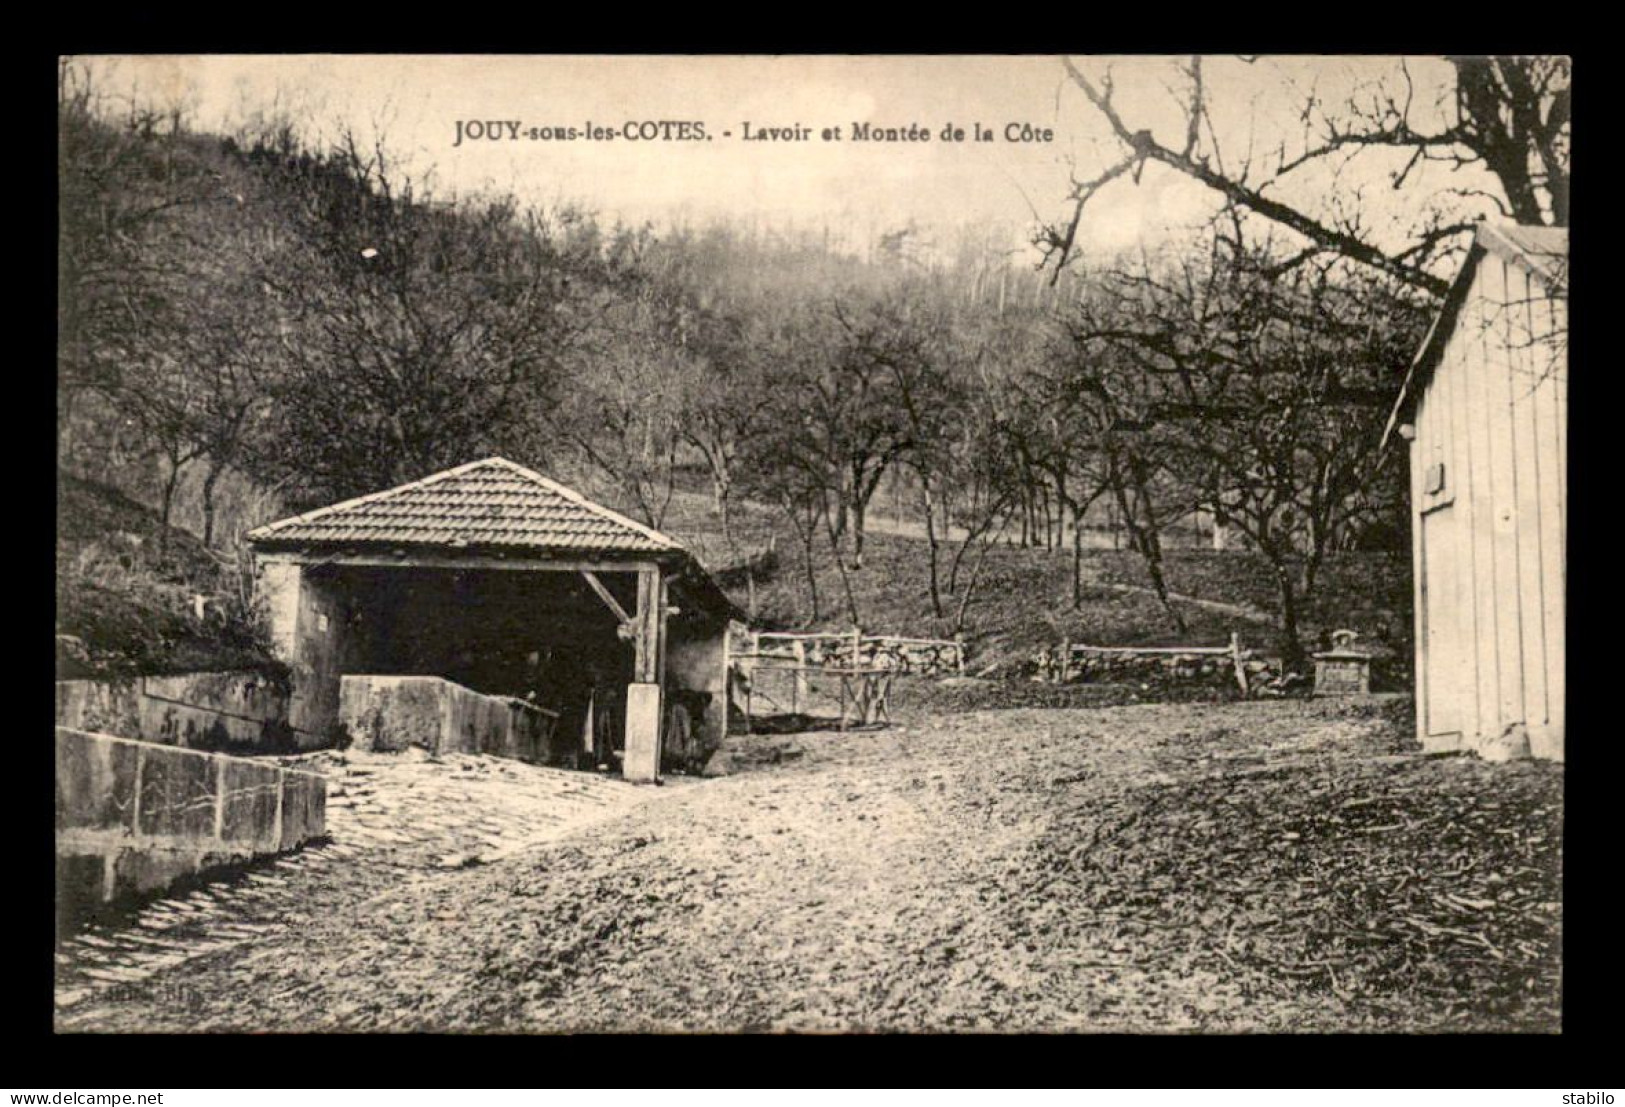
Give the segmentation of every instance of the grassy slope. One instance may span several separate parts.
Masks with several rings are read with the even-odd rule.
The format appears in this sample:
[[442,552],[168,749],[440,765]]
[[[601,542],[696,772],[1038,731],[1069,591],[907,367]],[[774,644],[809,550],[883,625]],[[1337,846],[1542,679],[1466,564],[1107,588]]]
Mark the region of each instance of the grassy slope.
[[[1127,551],[1085,550],[1083,602],[1073,609],[1070,552],[998,547],[990,551],[965,619],[965,637],[972,649],[972,671],[1014,672],[1038,650],[1066,639],[1100,645],[1223,644],[1234,630],[1249,645],[1271,644],[1279,605],[1266,561],[1249,551],[1167,550],[1166,571],[1171,589],[1192,599],[1174,602],[1187,621],[1187,633],[1178,633],[1150,591],[1139,559]],[[706,497],[690,494],[676,498],[663,528],[690,546],[714,571],[764,547],[771,536],[778,554],[777,568],[755,580],[755,614],[762,625],[778,628],[846,629],[850,624],[840,577],[822,539],[814,555],[820,610],[814,620],[798,541],[790,528],[762,509],[742,509],[736,522],[734,550],[729,551]],[[1407,682],[1412,629],[1410,564],[1404,555],[1363,553],[1339,555],[1330,561],[1302,617],[1305,641],[1312,649],[1323,632],[1345,627],[1361,632],[1362,639],[1393,653],[1379,673],[1389,684]],[[945,618],[936,618],[928,595],[928,545],[919,539],[871,533],[866,544],[866,567],[850,575],[862,626],[876,632],[922,635],[950,635],[961,597],[945,593],[955,546],[944,544],[940,562]],[[742,574],[722,572],[721,581],[742,608],[751,599]],[[975,555],[973,550],[961,568],[961,592]]]

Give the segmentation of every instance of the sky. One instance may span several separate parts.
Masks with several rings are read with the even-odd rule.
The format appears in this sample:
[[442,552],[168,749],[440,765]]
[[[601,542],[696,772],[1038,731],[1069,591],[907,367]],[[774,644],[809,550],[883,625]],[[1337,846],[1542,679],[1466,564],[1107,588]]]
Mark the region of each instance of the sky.
[[[1024,243],[1040,220],[1060,220],[1071,175],[1090,177],[1118,158],[1118,146],[1055,57],[695,56],[554,56],[213,55],[87,58],[104,93],[187,106],[197,129],[229,131],[258,114],[287,109],[325,138],[348,126],[364,137],[382,133],[386,148],[416,175],[428,174],[439,195],[508,190],[540,204],[571,200],[611,220],[666,225],[724,217],[771,226],[834,230],[856,243],[903,225],[983,224]],[[1306,138],[1298,115],[1310,91],[1334,103],[1401,72],[1394,58],[1229,59],[1205,63],[1215,136],[1231,170],[1250,154],[1259,169]],[[1210,191],[1155,163],[1135,183],[1121,178],[1092,205],[1079,239],[1086,253],[1153,247],[1200,224],[1217,205]],[[1431,166],[1400,195],[1385,184],[1392,153],[1376,151],[1334,182],[1325,170],[1300,174],[1281,194],[1316,207],[1358,189],[1377,227],[1414,221],[1418,198],[1443,184]],[[1077,63],[1094,76],[1110,70],[1125,116],[1168,141],[1179,132],[1184,85],[1173,58],[1082,58]],[[663,120],[703,124],[705,138],[688,142],[531,138],[532,128],[612,128]],[[1410,60],[1416,120],[1425,125],[1449,72],[1442,61]],[[851,132],[859,122],[882,128],[920,126],[931,134],[928,142],[860,142]],[[746,134],[800,126],[810,132],[800,141],[752,140]],[[964,141],[942,141],[945,124],[963,129]],[[501,140],[470,136],[494,122]],[[973,140],[978,123],[992,140]]]

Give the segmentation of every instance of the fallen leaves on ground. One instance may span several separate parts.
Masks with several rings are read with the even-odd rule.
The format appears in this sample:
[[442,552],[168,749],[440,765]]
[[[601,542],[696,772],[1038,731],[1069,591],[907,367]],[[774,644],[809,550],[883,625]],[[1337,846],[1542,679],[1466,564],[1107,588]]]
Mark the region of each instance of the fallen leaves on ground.
[[942,712],[908,708],[889,729],[739,738],[736,776],[672,782],[651,801],[557,841],[469,867],[415,869],[361,897],[329,897],[294,925],[290,912],[263,938],[187,966],[188,1002],[113,1009],[91,1028],[306,1030],[575,1031],[953,1030],[1166,1032],[1559,1030],[1562,767],[1532,762],[1499,765],[1413,753],[1403,703],[1369,700]]

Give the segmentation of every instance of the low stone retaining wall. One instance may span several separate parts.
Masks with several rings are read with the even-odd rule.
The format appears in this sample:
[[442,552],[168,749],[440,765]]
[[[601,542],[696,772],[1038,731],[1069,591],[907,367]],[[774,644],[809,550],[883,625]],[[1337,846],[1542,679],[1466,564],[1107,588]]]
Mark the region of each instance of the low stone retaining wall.
[[59,927],[84,909],[136,894],[164,889],[181,878],[289,850],[325,834],[325,779],[318,774],[286,768],[270,762],[190,750],[58,726],[55,733],[57,895]]
[[1245,677],[1246,692],[1251,695],[1269,695],[1278,691],[1283,680],[1280,659],[1234,644],[1228,647],[1105,647],[1065,643],[1056,648],[1042,651],[1032,659],[1032,679],[1037,681],[1103,683],[1157,683],[1171,681],[1210,685],[1217,689],[1241,694],[1243,686],[1237,675],[1238,664]]
[[292,751],[294,744],[288,721],[289,692],[259,672],[229,671],[139,677],[127,681],[69,680],[56,682],[56,724],[68,728],[133,738],[184,748],[231,751],[240,753]]
[[452,752],[483,753],[537,763],[549,763],[557,759],[552,740],[557,714],[514,698],[482,694],[437,676],[348,675],[341,677],[339,719],[357,749],[394,752],[415,745],[435,753]]

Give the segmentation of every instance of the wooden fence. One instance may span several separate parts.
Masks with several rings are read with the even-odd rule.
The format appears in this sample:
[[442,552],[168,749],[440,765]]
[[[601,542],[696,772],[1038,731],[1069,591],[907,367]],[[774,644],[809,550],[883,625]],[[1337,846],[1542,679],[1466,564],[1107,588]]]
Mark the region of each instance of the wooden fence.
[[750,661],[762,667],[819,669],[826,668],[884,668],[907,674],[923,675],[962,674],[965,669],[964,643],[957,639],[937,639],[882,635],[865,635],[857,628],[850,632],[834,633],[737,632],[729,654],[739,661]]
[[1197,675],[1230,669],[1243,695],[1250,695],[1249,661],[1256,661],[1251,668],[1260,671],[1268,667],[1256,660],[1256,653],[1243,649],[1239,635],[1233,633],[1227,646],[1107,647],[1063,641],[1056,650],[1043,652],[1038,659],[1038,679],[1064,683],[1078,677],[1087,678],[1101,671],[1145,663],[1158,663],[1183,675]]

